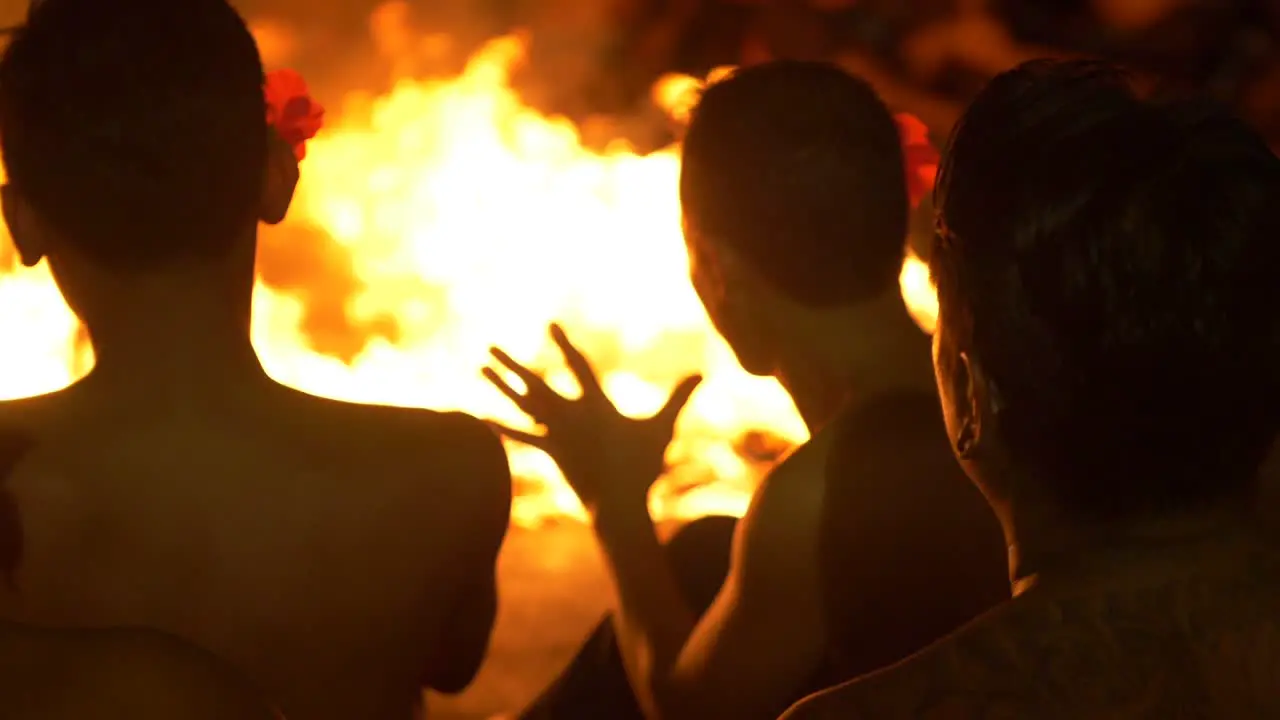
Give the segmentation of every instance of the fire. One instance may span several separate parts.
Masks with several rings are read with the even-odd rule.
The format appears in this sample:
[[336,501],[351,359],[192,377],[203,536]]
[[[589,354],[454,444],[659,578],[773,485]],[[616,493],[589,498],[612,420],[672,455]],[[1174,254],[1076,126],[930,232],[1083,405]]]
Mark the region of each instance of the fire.
[[917,325],[927,334],[931,334],[935,331],[938,313],[938,302],[934,285],[930,276],[928,265],[909,250],[899,277],[900,286],[907,308]]
[[[505,37],[478,52],[462,75],[450,81],[402,81],[384,97],[354,93],[309,148],[297,201],[286,224],[264,232],[264,244],[286,261],[307,251],[295,241],[326,233],[347,252],[356,286],[339,311],[357,325],[389,318],[394,331],[375,336],[345,360],[319,351],[303,320],[312,295],[259,281],[255,291],[253,339],[266,370],[280,382],[334,399],[464,411],[518,426],[524,418],[478,374],[494,344],[544,372],[553,386],[572,393],[576,388],[546,335],[547,324],[557,320],[594,361],[610,396],[624,413],[640,415],[655,411],[678,380],[697,371],[707,378],[682,416],[669,457],[671,469],[652,496],[656,517],[677,518],[716,513],[742,514],[754,485],[781,448],[807,439],[806,431],[787,395],[774,381],[746,375],[711,327],[689,283],[677,198],[678,156],[675,147],[643,156],[621,145],[600,153],[584,149],[572,124],[544,116],[523,105],[508,84],[508,72],[523,50],[520,40]],[[0,360],[0,397],[12,398],[56,390],[83,375],[92,365],[91,353],[43,264],[30,270],[13,264],[0,278],[0,335],[11,340]],[[551,460],[540,452],[513,443],[508,450],[518,485],[512,522],[526,526],[583,512]]]

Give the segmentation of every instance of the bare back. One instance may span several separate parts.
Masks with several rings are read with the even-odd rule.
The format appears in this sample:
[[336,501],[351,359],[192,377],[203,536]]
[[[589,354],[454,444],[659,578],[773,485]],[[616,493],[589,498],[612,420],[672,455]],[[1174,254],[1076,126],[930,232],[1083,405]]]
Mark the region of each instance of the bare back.
[[129,631],[68,632],[0,624],[0,712],[8,720],[173,720],[272,720],[278,717],[256,690],[220,661],[179,641],[151,632]]
[[1260,543],[1239,551],[1205,558],[1194,569],[1153,577],[1137,568],[1130,578],[1068,593],[1034,589],[939,644],[894,667],[814,696],[792,709],[786,720],[931,718],[965,720],[992,718],[1096,719],[1233,718],[1280,717],[1280,553]]
[[339,403],[305,395],[263,380],[262,384],[194,394],[179,401],[130,401],[86,382],[55,395],[10,403],[0,409],[0,425],[31,433],[37,444],[9,479],[24,525],[24,552],[17,578],[22,593],[3,598],[4,615],[21,620],[71,625],[152,627],[182,637],[231,661],[268,692],[292,720],[407,719],[415,714],[424,686],[455,693],[471,681],[483,656],[495,611],[494,566],[510,507],[510,476],[499,440],[481,423],[465,416]]
[[684,649],[678,675],[701,708],[712,708],[725,718],[777,711],[807,692],[901,660],[960,627],[1009,597],[1007,555],[997,521],[977,489],[961,472],[949,448],[935,398],[918,391],[894,391],[853,406],[777,466],[761,484],[737,530],[729,575],[719,595],[698,623]]
[[829,641],[843,680],[895,663],[958,629],[1010,597],[1006,544],[998,521],[982,494],[964,473],[952,453],[935,394],[904,390],[880,395],[847,412],[835,429],[838,437],[828,461],[821,550],[824,595]]

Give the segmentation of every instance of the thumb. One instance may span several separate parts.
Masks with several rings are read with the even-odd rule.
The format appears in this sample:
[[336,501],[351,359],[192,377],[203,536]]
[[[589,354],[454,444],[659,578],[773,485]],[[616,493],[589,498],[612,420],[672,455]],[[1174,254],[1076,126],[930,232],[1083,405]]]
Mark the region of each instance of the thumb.
[[677,418],[689,400],[695,389],[699,386],[703,379],[700,375],[694,375],[684,379],[681,383],[676,386],[668,400],[661,410],[655,417],[666,427],[673,427]]

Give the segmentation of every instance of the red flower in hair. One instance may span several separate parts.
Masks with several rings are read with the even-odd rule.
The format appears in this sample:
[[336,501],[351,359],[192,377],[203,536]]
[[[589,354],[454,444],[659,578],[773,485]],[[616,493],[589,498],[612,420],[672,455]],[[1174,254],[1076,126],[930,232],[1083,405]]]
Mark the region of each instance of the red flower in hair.
[[895,116],[898,124],[904,157],[906,178],[909,201],[912,208],[917,207],[934,186],[940,160],[940,155],[929,140],[927,127],[913,115],[903,113]]
[[310,96],[305,80],[298,72],[286,68],[267,73],[264,85],[264,94],[267,112],[266,121],[294,150],[296,157],[300,160],[306,156],[305,143],[317,134],[323,125],[324,109]]

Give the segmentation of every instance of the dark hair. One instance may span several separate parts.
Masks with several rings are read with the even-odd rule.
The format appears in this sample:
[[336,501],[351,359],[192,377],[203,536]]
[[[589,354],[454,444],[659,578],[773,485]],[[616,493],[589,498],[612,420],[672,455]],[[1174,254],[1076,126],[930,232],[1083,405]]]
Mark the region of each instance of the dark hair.
[[908,213],[902,150],[897,123],[870,85],[833,65],[816,62],[782,61],[742,69],[707,87],[693,113],[684,142],[680,192],[684,212],[697,232],[726,242],[793,299],[815,307],[849,304],[873,297],[896,285],[904,254]]
[[978,96],[956,129],[936,190],[939,232],[931,260],[947,354],[972,351],[999,393],[1001,429],[1014,459],[1032,469],[1071,513],[1097,520],[1183,510],[1247,494],[1277,427],[1277,309],[1280,305],[1280,217],[1273,206],[1280,193],[1280,162],[1254,133],[1224,110],[1196,100],[1157,102],[1138,98],[1125,74],[1102,63],[1037,61],[1000,75]]
[[267,137],[261,63],[253,38],[236,12],[223,0],[46,0],[33,10],[26,26],[18,30],[0,62],[0,146],[9,178],[36,209],[87,256],[112,267],[145,267],[184,257],[216,256],[228,250],[234,235],[256,219],[264,173]]

